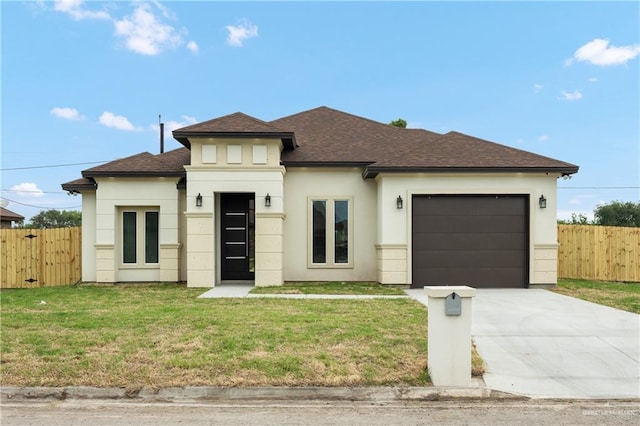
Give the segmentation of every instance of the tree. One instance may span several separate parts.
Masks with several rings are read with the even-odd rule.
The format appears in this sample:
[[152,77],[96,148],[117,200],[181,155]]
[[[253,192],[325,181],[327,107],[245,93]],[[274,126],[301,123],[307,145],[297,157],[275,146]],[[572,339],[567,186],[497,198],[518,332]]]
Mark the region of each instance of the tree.
[[407,126],[407,121],[401,118],[396,119],[398,120],[394,120],[389,123],[392,126],[402,128],[406,128]]
[[588,219],[588,217],[581,213],[577,214],[576,213],[572,213],[571,215],[571,219],[567,220],[558,220],[558,223],[562,224],[579,225],[587,225],[591,224]]
[[599,225],[610,226],[635,227],[640,227],[640,203],[613,201],[613,202],[596,207],[594,214],[594,223]]
[[50,209],[50,210],[43,211],[32,217],[29,223],[24,224],[24,228],[36,228],[38,229],[49,228],[74,227],[81,226],[82,213],[78,211],[71,211]]

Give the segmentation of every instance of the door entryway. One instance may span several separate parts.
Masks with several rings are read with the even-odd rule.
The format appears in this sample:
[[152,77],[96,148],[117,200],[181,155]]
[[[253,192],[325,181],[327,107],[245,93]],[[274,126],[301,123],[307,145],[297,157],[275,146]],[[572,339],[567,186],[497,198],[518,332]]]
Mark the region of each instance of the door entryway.
[[255,197],[253,193],[222,193],[220,197],[221,256],[221,280],[254,280],[255,276],[254,266],[255,262]]

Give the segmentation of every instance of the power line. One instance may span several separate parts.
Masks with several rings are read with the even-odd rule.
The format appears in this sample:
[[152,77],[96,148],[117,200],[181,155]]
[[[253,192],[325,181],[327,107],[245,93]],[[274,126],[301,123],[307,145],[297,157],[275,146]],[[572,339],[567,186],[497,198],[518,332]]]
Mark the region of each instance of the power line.
[[37,193],[58,194],[65,194],[68,192],[64,191],[48,191],[34,190],[14,189],[0,189],[0,191],[12,192],[27,193]]
[[106,161],[96,161],[94,162],[73,163],[63,164],[52,165],[32,166],[22,167],[8,168],[0,169],[0,171],[26,170],[46,168],[64,167],[81,165],[94,164],[98,164],[108,162]]
[[17,204],[29,207],[41,209],[59,210],[70,209],[79,208],[83,207],[81,205],[75,206],[70,206],[62,208],[51,207],[49,206],[38,206],[24,203],[13,200],[3,197],[4,200]]

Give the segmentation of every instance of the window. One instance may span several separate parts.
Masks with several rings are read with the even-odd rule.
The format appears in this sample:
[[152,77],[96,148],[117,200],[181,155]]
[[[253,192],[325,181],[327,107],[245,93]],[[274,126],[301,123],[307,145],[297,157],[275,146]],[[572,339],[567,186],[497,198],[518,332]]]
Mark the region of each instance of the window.
[[352,228],[351,224],[352,212],[350,207],[352,202],[350,198],[328,198],[322,199],[316,198],[310,200],[310,266],[315,267],[352,267]]
[[136,208],[130,208],[122,212],[122,264],[133,265],[142,263],[147,264],[159,264],[159,211]]

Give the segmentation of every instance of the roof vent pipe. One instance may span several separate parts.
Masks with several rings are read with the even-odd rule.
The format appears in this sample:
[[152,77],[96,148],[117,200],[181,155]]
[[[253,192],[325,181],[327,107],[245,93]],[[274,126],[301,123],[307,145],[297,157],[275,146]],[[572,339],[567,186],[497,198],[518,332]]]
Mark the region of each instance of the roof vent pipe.
[[159,113],[159,117],[160,137],[160,152],[161,154],[164,153],[164,123],[161,122],[161,116]]

